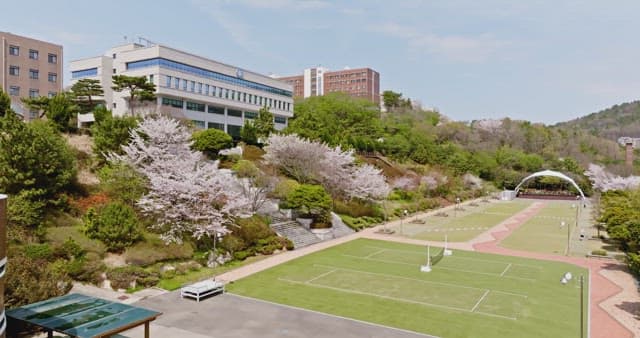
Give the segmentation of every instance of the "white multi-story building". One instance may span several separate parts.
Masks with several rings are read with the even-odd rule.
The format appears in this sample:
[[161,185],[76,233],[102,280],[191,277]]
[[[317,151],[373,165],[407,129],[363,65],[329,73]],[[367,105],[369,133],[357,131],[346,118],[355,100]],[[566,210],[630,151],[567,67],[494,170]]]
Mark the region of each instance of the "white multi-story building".
[[240,129],[246,120],[255,118],[261,107],[267,107],[273,115],[276,129],[281,129],[285,127],[289,118],[293,117],[293,99],[292,86],[276,79],[165,46],[156,44],[144,45],[132,43],[110,49],[102,56],[72,61],[70,64],[72,84],[81,79],[88,78],[100,80],[104,90],[104,103],[117,117],[130,113],[127,101],[128,92],[115,92],[112,88],[112,75],[144,76],[156,85],[156,101],[150,105],[135,108],[135,112],[155,111],[190,120],[199,128],[215,128],[223,130],[234,137],[239,137]]

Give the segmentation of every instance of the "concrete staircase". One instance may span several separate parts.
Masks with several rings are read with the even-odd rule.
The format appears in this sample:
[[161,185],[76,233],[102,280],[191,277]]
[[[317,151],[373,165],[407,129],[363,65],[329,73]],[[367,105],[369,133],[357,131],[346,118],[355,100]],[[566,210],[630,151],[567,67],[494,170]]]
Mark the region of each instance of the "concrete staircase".
[[271,224],[272,229],[279,235],[287,238],[293,242],[296,249],[320,242],[322,240],[319,238],[310,231],[302,226],[296,221],[288,221],[284,222],[275,223]]
[[333,237],[336,238],[345,236],[354,233],[355,231],[344,223],[338,215],[332,212],[331,214],[332,220],[332,227]]

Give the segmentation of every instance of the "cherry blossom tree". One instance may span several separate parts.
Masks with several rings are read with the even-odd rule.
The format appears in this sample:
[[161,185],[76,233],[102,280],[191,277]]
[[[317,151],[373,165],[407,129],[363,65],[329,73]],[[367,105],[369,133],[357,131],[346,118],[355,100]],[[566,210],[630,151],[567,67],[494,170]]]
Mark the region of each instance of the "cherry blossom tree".
[[290,176],[303,183],[318,182],[335,197],[339,197],[351,199],[356,198],[370,201],[371,200],[386,198],[390,189],[381,171],[370,165],[357,166],[352,150],[342,150],[340,146],[332,148],[323,143],[309,141],[294,134],[290,135],[281,135],[271,134],[266,143],[264,159],[277,167]]
[[318,162],[323,158],[328,149],[326,145],[301,138],[294,134],[290,135],[284,135],[272,134],[266,141],[267,145],[264,149],[266,153],[263,157],[267,162],[279,168],[286,174],[291,177],[302,183],[310,183],[317,179],[317,170]]
[[587,171],[584,173],[592,182],[594,189],[604,192],[610,190],[628,190],[640,187],[640,176],[633,176],[623,177],[609,173],[601,166],[594,164],[590,164]]
[[408,191],[414,190],[417,186],[415,178],[414,178],[407,176],[404,176],[397,178],[392,182],[391,187],[395,189],[398,189]]
[[191,235],[198,239],[204,236],[224,235],[228,231],[226,227],[231,216],[240,215],[248,203],[238,188],[239,184],[230,172],[218,169],[218,162],[207,161],[201,152],[190,150],[191,133],[176,120],[165,117],[150,118],[146,117],[137,128],[131,131],[131,142],[123,147],[124,155],[110,154],[109,161],[122,161],[129,164],[149,180],[149,192],[140,199],[137,204],[144,213],[155,218],[157,223],[153,226],[163,232],[162,238],[168,241],[181,241],[184,235]]

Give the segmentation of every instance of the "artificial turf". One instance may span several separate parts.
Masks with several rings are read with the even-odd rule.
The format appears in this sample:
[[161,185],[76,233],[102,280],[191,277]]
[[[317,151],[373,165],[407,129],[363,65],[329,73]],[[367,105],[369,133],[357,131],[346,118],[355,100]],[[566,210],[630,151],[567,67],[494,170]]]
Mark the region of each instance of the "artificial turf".
[[[446,256],[428,273],[420,272],[420,266],[426,262],[426,248],[421,246],[365,239],[359,239],[311,254],[247,277],[228,286],[229,292],[288,305],[442,337],[568,337],[579,335],[580,309],[580,291],[577,281],[579,275],[589,276],[585,269],[570,264],[455,250],[452,256]],[[560,280],[565,272],[571,272],[574,277],[567,285],[561,285]],[[432,257],[440,248],[432,248]]]

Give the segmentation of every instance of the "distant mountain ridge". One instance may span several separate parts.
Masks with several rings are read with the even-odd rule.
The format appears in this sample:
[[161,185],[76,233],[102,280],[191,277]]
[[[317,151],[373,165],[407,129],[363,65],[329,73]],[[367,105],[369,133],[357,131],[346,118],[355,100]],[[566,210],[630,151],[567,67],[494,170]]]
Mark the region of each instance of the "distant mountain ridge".
[[595,135],[611,140],[616,140],[620,137],[628,136],[634,138],[640,137],[640,101],[634,101],[613,106],[598,112],[587,115],[583,117],[565,122],[558,123],[553,127],[573,129],[580,129]]

